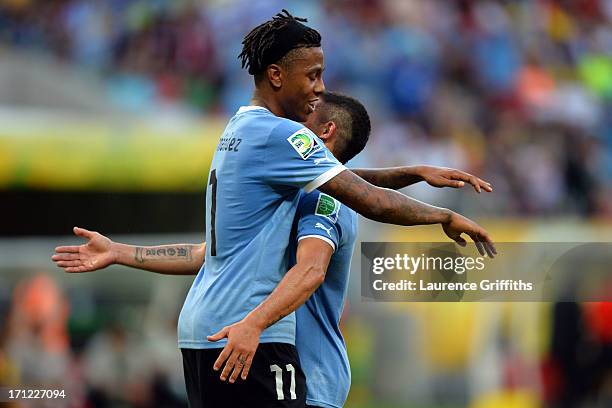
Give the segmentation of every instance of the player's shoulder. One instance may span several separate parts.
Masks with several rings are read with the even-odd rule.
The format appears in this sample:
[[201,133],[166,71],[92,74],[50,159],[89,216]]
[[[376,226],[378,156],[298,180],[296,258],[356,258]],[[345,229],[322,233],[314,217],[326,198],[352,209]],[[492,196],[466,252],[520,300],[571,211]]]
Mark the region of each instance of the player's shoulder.
[[232,121],[243,126],[252,126],[260,128],[260,132],[264,130],[268,132],[270,141],[274,143],[278,140],[285,141],[289,139],[295,139],[295,143],[299,143],[300,140],[305,140],[316,139],[316,135],[309,129],[300,123],[289,119],[277,116],[272,113],[266,108],[258,106],[243,106],[237,112],[232,119]]
[[274,127],[271,132],[271,138],[273,141],[278,140],[287,140],[292,138],[304,140],[307,139],[316,139],[316,135],[309,129],[302,124],[286,118],[275,117]]
[[278,124],[277,119],[279,118],[263,106],[241,106],[230,119],[229,124],[235,126],[241,127],[248,126],[255,126],[261,128],[266,128],[270,129]]
[[267,145],[272,149],[281,149],[282,152],[286,149],[294,150],[301,159],[306,160],[324,149],[324,144],[313,132],[302,124],[290,120],[284,119],[273,130],[269,136]]
[[255,121],[259,124],[265,124],[265,126],[270,128],[276,132],[294,132],[304,127],[304,125],[289,119],[277,116],[266,108],[261,106],[249,106],[244,106],[240,107],[231,120],[238,121]]

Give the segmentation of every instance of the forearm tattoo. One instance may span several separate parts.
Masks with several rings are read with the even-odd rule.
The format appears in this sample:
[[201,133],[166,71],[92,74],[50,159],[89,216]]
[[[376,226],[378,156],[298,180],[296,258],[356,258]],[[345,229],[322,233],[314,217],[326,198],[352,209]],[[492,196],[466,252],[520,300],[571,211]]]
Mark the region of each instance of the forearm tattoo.
[[135,260],[141,264],[147,261],[164,261],[185,260],[189,261],[192,260],[192,252],[195,246],[193,245],[180,245],[176,246],[166,246],[144,247],[136,247]]
[[393,168],[371,169],[351,169],[355,174],[372,184],[379,187],[388,188],[396,190],[422,181],[422,177],[414,173],[413,168],[409,167],[395,167]]
[[378,188],[362,179],[350,171],[344,171],[319,188],[319,190],[331,195],[349,207],[366,217],[376,221],[408,226],[413,225],[434,224],[448,221],[451,214],[448,210],[430,205],[411,198],[392,190]]

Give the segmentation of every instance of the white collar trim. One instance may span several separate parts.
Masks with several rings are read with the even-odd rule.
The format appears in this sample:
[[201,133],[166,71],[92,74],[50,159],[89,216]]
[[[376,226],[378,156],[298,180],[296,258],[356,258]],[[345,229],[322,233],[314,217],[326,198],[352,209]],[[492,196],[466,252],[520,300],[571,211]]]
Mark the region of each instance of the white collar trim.
[[238,114],[239,114],[250,111],[257,110],[263,110],[269,112],[269,110],[264,107],[260,106],[250,105],[248,106],[244,106],[240,107],[237,113]]

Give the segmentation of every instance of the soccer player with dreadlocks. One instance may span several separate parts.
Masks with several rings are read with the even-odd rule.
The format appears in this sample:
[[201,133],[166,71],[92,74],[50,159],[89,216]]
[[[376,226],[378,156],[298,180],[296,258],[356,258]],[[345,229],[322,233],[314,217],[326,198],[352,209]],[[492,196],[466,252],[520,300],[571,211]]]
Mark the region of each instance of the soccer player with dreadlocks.
[[[306,379],[306,407],[339,408],[343,406],[350,388],[350,370],[346,347],[340,329],[340,318],[346,298],[351,259],[357,234],[356,213],[315,189],[312,193],[301,193],[289,243],[292,269],[283,277],[275,292],[288,285],[292,287],[291,293],[272,305],[286,315],[295,309],[296,325],[296,347]],[[164,274],[180,275],[184,274],[197,275],[204,261],[205,243],[198,245],[178,244],[149,247],[132,246],[114,242],[96,232],[75,228],[75,233],[88,239],[89,243],[76,247],[58,247],[53,260],[68,272],[87,272],[104,268],[115,263]],[[326,91],[305,125],[319,137],[341,163],[347,163],[364,148],[370,134],[370,123],[368,113],[361,103],[350,97]],[[471,175],[456,170],[426,166],[414,166],[389,169],[354,170],[361,173],[365,172],[381,185],[391,188],[401,188],[420,181],[426,181],[435,187],[460,187],[453,178],[459,178],[472,184],[477,192],[480,187],[490,192],[487,183]],[[274,291],[270,297],[259,305],[237,324],[228,327],[213,337],[221,339],[230,330],[234,340],[226,345],[226,349],[238,350],[245,345],[254,355],[264,326],[251,327],[257,315],[264,316],[268,314],[265,309],[275,297]],[[319,267],[306,270],[301,268],[313,256],[320,258]],[[242,395],[242,388],[249,385],[241,381],[234,385],[234,395]],[[198,406],[192,391],[195,387],[190,380],[191,406]],[[216,373],[209,366],[208,373],[219,383]],[[280,400],[285,398],[283,387],[277,387],[277,392],[282,391]],[[244,339],[240,339],[240,331],[250,334]],[[186,377],[190,379],[198,377],[186,371]],[[244,366],[243,377],[248,374],[248,367]],[[279,382],[284,379],[270,372]],[[198,352],[185,349],[186,355]],[[237,379],[238,371],[231,373]]]
[[[205,264],[192,285],[179,318],[179,345],[183,352],[187,376],[192,375],[190,395],[212,407],[222,401],[237,401],[234,388],[210,375],[208,366],[214,365],[223,382],[241,372],[243,380],[250,372],[240,392],[248,394],[249,406],[292,407],[305,405],[305,380],[295,348],[295,315],[286,315],[285,299],[291,297],[291,286],[274,291],[289,268],[288,246],[292,224],[298,205],[301,189],[308,193],[316,189],[333,197],[359,213],[376,221],[407,225],[440,223],[449,237],[464,245],[463,232],[473,238],[481,252],[493,252],[494,248],[486,231],[473,222],[447,209],[430,206],[391,190],[375,187],[345,168],[312,132],[299,123],[307,120],[325,89],[322,78],[324,60],[319,33],[285,11],[251,31],[245,38],[240,56],[243,65],[254,77],[255,89],[250,106],[243,107],[229,121],[212,160],[206,196],[207,227]],[[229,329],[222,340],[207,337],[242,319],[265,299],[269,303],[265,315],[259,315],[258,323],[263,329],[257,354],[232,347],[234,334]],[[313,256],[307,269],[319,268],[321,259]],[[266,299],[274,292],[274,298]]]
[[[206,197],[207,224],[205,261],[190,290],[179,318],[179,345],[183,354],[187,387],[191,406],[214,407],[305,407],[305,380],[295,348],[295,302],[295,285],[279,285],[290,266],[288,246],[293,222],[303,190],[306,194],[316,189],[372,220],[402,225],[441,224],[445,233],[460,244],[466,245],[461,233],[469,235],[476,243],[479,252],[493,254],[495,249],[486,231],[473,222],[447,209],[430,206],[391,190],[376,187],[345,168],[310,130],[297,122],[307,122],[325,88],[322,79],[324,61],[320,35],[284,10],[271,20],[255,28],[244,38],[241,56],[242,64],[256,80],[251,106],[243,107],[230,120],[221,138],[211,164]],[[329,261],[330,253],[300,259],[298,246],[298,262],[305,272],[321,269]],[[234,323],[242,321],[247,315],[254,316],[252,337],[259,345],[256,352],[243,344],[251,336]],[[385,172],[365,171],[358,173],[385,186]],[[329,217],[330,208],[322,207],[320,216]],[[230,384],[239,376],[238,384]],[[257,308],[258,314],[248,313]]]

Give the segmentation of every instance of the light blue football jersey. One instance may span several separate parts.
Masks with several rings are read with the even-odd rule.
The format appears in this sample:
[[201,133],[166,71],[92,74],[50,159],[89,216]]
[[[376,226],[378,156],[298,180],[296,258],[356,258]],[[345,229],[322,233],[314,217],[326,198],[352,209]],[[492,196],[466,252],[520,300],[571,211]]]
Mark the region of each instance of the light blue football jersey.
[[[216,342],[209,342],[206,337],[215,333],[225,326],[240,321],[272,292],[289,268],[289,244],[291,231],[300,196],[300,188],[310,192],[322,185],[345,169],[312,132],[299,123],[275,116],[264,107],[242,107],[230,120],[218,144],[210,169],[206,194],[206,249],[205,262],[194,281],[185,301],[179,318],[178,329],[179,348],[219,348],[225,345],[226,339]],[[295,315],[291,314],[265,330],[260,339],[262,343],[277,342],[295,344]]]
[[350,265],[357,233],[357,215],[353,210],[341,204],[330,196],[316,190],[310,193],[302,193],[292,235],[293,254],[295,254],[297,241],[313,236],[327,241],[335,250],[330,260],[325,279],[323,283],[296,313],[296,346],[307,384],[307,404],[328,408],[339,408],[344,405],[350,388],[351,378],[348,356],[344,340],[340,330],[339,324],[346,298],[350,271]]

